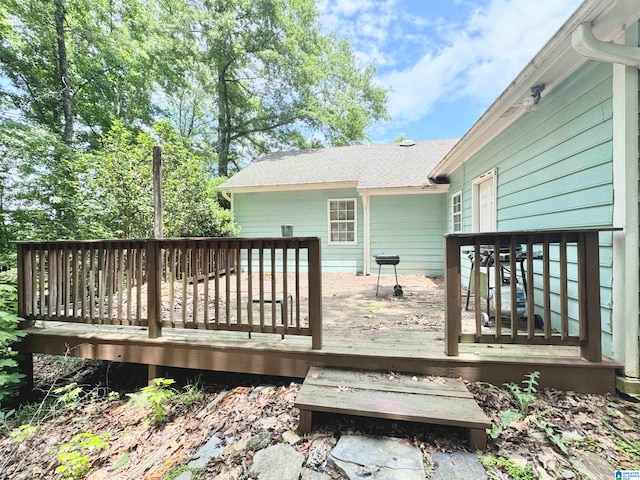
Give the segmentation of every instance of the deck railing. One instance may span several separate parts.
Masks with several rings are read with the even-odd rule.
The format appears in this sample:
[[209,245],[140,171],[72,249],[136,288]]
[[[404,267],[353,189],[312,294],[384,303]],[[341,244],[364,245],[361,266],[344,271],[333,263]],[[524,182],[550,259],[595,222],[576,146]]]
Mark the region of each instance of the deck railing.
[[[571,345],[580,346],[581,357],[593,362],[601,361],[601,316],[600,293],[599,234],[602,229],[585,229],[462,234],[450,234],[445,237],[446,331],[445,354],[454,356],[459,354],[459,342]],[[473,307],[471,316],[474,333],[464,333],[462,327],[463,312],[461,284],[472,289]],[[485,327],[488,315],[494,325],[492,329]],[[472,280],[463,282],[463,267],[466,279]]]
[[247,332],[249,337],[254,332],[312,336],[312,348],[322,348],[320,242],[318,238],[293,238],[191,238],[187,239],[18,242],[19,315],[29,321],[48,320],[104,325],[147,326],[151,338],[161,337],[163,327]]

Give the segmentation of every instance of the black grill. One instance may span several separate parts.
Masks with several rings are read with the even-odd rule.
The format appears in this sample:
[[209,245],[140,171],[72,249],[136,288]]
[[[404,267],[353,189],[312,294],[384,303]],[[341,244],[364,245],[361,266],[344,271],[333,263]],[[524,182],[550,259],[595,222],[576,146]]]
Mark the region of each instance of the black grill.
[[374,256],[375,260],[378,265],[392,265],[394,266],[399,264],[400,260],[399,255],[395,254],[388,254],[382,253]]
[[401,287],[398,283],[398,281],[396,265],[398,265],[400,261],[399,255],[395,254],[389,254],[381,253],[374,256],[376,262],[379,266],[378,281],[377,280],[376,296],[378,295],[381,265],[390,265],[394,267],[394,271],[396,280],[396,284],[394,286],[394,295],[399,297],[403,296],[403,292]]

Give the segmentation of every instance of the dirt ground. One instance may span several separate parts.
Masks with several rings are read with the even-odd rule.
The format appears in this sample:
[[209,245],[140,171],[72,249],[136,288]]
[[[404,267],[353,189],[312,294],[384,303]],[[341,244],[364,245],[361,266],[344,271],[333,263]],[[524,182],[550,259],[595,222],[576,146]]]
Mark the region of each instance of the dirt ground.
[[[200,478],[224,480],[248,479],[254,453],[268,444],[288,443],[305,455],[305,468],[325,473],[334,479],[343,478],[327,464],[327,457],[341,435],[349,433],[395,436],[423,450],[426,472],[432,470],[431,453],[467,449],[464,431],[452,428],[325,414],[314,416],[314,432],[297,439],[298,411],[293,406],[299,387],[297,380],[167,369],[162,375],[176,380],[165,403],[166,417],[160,421],[151,420],[152,406],[137,406],[126,394],[139,391],[146,383],[146,367],[39,355],[34,359],[38,399],[32,403],[0,416],[0,479],[63,479],[58,469],[66,463],[61,455],[79,433],[103,438],[106,446],[74,449],[85,461],[90,479],[174,479],[198,448],[215,434],[226,444],[224,455],[197,472]],[[507,386],[472,384],[467,385],[493,424],[487,452],[480,455],[492,479],[613,479],[615,469],[640,470],[640,406],[634,399],[613,395],[588,395],[552,390],[533,392],[526,409]],[[404,275],[399,280],[405,296],[393,296],[394,277],[381,277],[379,296],[375,295],[377,277],[325,273],[323,285],[324,322],[327,328],[359,329],[359,334],[387,329],[442,331],[444,326],[443,279]]]

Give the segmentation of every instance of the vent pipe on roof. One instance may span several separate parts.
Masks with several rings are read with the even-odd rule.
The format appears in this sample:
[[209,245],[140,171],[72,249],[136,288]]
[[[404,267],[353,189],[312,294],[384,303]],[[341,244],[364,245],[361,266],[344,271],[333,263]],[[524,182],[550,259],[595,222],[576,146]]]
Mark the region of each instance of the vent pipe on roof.
[[415,145],[416,143],[415,141],[407,139],[405,139],[399,143],[399,146],[404,147],[410,147]]
[[587,22],[579,25],[572,34],[572,48],[579,54],[587,58],[603,62],[621,64],[631,67],[640,68],[640,48],[607,42],[600,41],[593,35],[591,23]]

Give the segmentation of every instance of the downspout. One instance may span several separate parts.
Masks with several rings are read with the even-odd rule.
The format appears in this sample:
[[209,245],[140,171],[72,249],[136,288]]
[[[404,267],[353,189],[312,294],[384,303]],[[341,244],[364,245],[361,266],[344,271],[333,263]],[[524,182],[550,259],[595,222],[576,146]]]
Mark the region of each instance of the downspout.
[[370,195],[365,192],[361,192],[360,194],[362,198],[364,217],[364,254],[363,275],[370,275],[371,254],[370,229]]
[[612,317],[613,355],[615,359],[624,363],[626,377],[636,378],[640,377],[640,313],[638,303],[640,280],[638,276],[639,256],[638,248],[639,236],[638,205],[638,138],[639,130],[637,110],[638,100],[638,69],[640,65],[640,49],[638,45],[638,25],[636,21],[625,30],[625,45],[600,41],[593,36],[591,23],[583,23],[572,33],[572,46],[577,53],[589,59],[613,64],[613,210],[613,225],[623,227],[623,232],[613,232],[613,302]]

